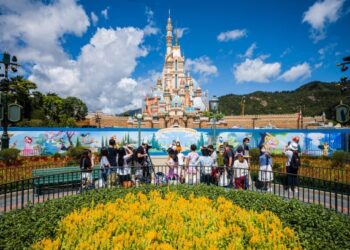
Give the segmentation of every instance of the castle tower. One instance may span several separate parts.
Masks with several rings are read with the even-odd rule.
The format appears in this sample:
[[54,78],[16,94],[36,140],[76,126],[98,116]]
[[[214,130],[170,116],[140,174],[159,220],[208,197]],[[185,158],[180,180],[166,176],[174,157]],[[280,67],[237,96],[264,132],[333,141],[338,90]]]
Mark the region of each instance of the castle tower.
[[171,20],[170,15],[170,9],[169,11],[169,15],[166,27],[167,32],[166,35],[166,41],[167,53],[165,54],[169,55],[171,53],[172,47],[172,33],[173,33]]

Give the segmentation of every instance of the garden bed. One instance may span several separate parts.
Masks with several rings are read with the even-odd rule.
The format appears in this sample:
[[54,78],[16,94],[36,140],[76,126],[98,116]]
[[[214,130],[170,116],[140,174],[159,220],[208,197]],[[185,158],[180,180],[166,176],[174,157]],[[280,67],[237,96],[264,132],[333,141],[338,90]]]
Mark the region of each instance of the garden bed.
[[0,217],[0,249],[21,249],[30,247],[34,243],[47,238],[55,239],[60,220],[75,210],[79,210],[85,207],[90,208],[94,208],[98,204],[116,200],[118,198],[123,198],[126,194],[131,193],[136,194],[140,192],[147,193],[153,190],[159,190],[163,195],[170,190],[188,198],[193,193],[195,197],[204,196],[214,200],[221,196],[244,209],[260,212],[267,210],[272,212],[279,217],[284,226],[291,227],[296,233],[302,247],[306,249],[350,249],[350,218],[322,208],[316,205],[310,205],[294,200],[284,200],[273,195],[263,194],[250,192],[230,191],[217,187],[200,186],[181,186],[161,187],[147,186],[138,188],[126,189],[110,189],[95,191],[82,195],[62,198],[63,199],[52,200],[30,207],[5,214]]

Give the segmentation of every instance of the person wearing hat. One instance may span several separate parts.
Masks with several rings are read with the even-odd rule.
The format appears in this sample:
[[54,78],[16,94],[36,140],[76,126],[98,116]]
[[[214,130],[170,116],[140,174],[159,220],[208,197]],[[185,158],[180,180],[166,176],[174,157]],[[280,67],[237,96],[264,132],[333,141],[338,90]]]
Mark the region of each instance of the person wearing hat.
[[235,188],[237,189],[241,189],[245,188],[245,182],[247,178],[248,174],[248,163],[246,159],[244,158],[244,154],[241,152],[236,154],[237,158],[234,162],[233,167],[234,172],[234,176]]
[[295,142],[297,144],[297,148],[298,154],[301,154],[301,147],[299,143],[300,139],[298,136],[296,136],[292,138],[292,142]]
[[297,185],[297,177],[298,169],[300,166],[300,160],[298,152],[298,144],[294,141],[292,141],[285,152],[285,154],[287,157],[286,167],[287,177],[287,182],[285,186],[285,190],[287,190],[290,192],[297,193],[298,191],[296,187]]

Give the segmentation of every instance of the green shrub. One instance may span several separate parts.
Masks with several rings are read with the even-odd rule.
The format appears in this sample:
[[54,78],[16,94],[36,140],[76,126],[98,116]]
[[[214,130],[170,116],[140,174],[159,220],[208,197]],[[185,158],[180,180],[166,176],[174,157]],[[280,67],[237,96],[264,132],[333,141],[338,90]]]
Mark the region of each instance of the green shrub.
[[71,157],[75,160],[78,161],[80,158],[82,154],[86,149],[87,148],[83,147],[79,146],[80,147],[73,147],[68,150],[67,155]]
[[252,148],[251,150],[250,148],[249,155],[250,153],[252,163],[258,163],[259,161],[260,152],[259,148]]
[[20,154],[20,150],[13,148],[7,148],[9,149],[4,149],[0,151],[0,159],[4,161],[5,161],[6,165],[10,165],[15,163],[18,158],[19,154]]
[[159,190],[164,194],[170,190],[175,191],[186,197],[192,194],[196,196],[204,196],[214,199],[221,196],[244,208],[262,212],[260,211],[268,210],[276,214],[286,226],[292,227],[297,233],[303,248],[308,249],[350,249],[350,221],[349,217],[324,209],[318,205],[312,205],[303,203],[296,200],[286,200],[271,194],[264,194],[245,191],[229,191],[219,187],[206,186],[200,185],[194,186],[178,185],[180,186],[159,187],[150,185],[137,188],[125,189],[105,189],[79,195],[66,197],[31,206],[24,209],[10,212],[5,214],[0,217],[0,249],[22,249],[27,248],[33,243],[48,237],[53,238],[57,229],[57,225],[61,218],[73,211],[85,207],[93,207],[100,203],[105,203],[124,196],[129,192],[134,193],[142,192],[147,193],[155,189]]
[[279,163],[273,163],[272,170],[275,171],[282,171],[282,165]]
[[302,163],[301,161],[302,165],[301,163],[302,167],[311,167],[311,165],[310,160],[306,159],[303,159]]
[[348,152],[340,151],[335,151],[332,156],[331,159],[331,166],[337,168],[343,168],[345,165],[350,159],[350,154]]

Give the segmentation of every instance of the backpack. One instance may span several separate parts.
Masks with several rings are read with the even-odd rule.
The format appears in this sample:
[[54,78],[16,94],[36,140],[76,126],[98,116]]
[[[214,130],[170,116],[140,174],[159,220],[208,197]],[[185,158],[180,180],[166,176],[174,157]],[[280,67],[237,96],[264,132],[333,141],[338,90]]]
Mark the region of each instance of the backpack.
[[293,153],[293,155],[290,162],[290,167],[293,169],[298,169],[301,165],[300,157],[299,157],[298,153]]

